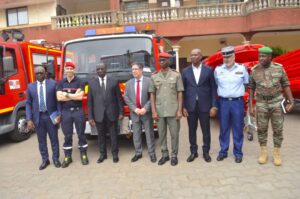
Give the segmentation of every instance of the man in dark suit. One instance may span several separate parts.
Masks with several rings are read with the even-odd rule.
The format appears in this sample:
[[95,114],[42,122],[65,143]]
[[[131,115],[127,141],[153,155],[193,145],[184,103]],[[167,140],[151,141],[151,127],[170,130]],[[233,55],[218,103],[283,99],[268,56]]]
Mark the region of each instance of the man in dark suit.
[[135,150],[135,154],[131,161],[135,162],[141,158],[142,158],[142,137],[141,139],[142,131],[142,125],[144,127],[148,149],[149,154],[151,162],[155,163],[156,161],[155,148],[155,144],[153,128],[153,123],[151,111],[150,96],[148,92],[150,84],[150,78],[143,76],[143,64],[139,63],[132,63],[132,73],[134,77],[126,82],[126,87],[124,97],[124,99],[130,110],[130,117],[132,121],[133,135],[133,139]]
[[184,87],[184,105],[183,114],[187,118],[189,129],[189,138],[191,155],[188,157],[187,162],[191,162],[198,157],[198,153],[197,138],[196,133],[198,125],[198,121],[199,119],[203,137],[203,157],[206,162],[211,162],[211,158],[209,154],[211,140],[210,125],[210,116],[213,117],[216,115],[217,108],[216,107],[216,98],[217,94],[216,87],[213,70],[208,66],[201,63],[202,55],[200,49],[193,49],[191,52],[191,59],[192,65],[189,66],[182,71],[182,76]]
[[32,83],[28,85],[27,93],[26,106],[26,116],[28,128],[36,130],[39,146],[39,150],[42,157],[42,163],[39,168],[41,170],[45,169],[50,163],[49,158],[47,146],[47,132],[50,138],[53,155],[52,157],[55,167],[60,168],[61,164],[59,160],[59,149],[58,132],[57,125],[53,124],[50,115],[58,115],[54,118],[58,124],[60,122],[59,109],[60,109],[56,98],[56,82],[53,80],[46,80],[45,78],[46,74],[45,69],[41,66],[35,67],[35,73],[37,81]]
[[109,132],[111,141],[111,147],[113,158],[113,162],[116,163],[119,161],[118,153],[119,149],[118,148],[117,132],[118,118],[120,121],[123,117],[123,103],[121,93],[119,86],[118,81],[113,78],[106,75],[106,65],[103,63],[98,63],[96,67],[97,73],[99,77],[91,80],[89,83],[88,102],[88,112],[89,124],[92,126],[96,126],[98,133],[98,140],[100,152],[100,156],[96,163],[100,163],[107,159],[106,144],[106,129]]

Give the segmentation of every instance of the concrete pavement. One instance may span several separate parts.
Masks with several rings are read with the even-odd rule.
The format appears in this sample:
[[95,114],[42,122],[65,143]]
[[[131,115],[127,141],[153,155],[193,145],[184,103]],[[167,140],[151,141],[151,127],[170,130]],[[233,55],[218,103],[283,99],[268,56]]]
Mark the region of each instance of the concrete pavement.
[[[300,107],[294,112],[286,116],[284,130],[284,139],[282,152],[283,162],[282,167],[275,167],[272,163],[272,135],[269,131],[269,162],[265,165],[258,165],[257,160],[259,149],[256,134],[252,143],[245,139],[244,148],[244,161],[240,164],[236,164],[232,155],[232,142],[229,151],[229,157],[220,163],[216,161],[219,148],[218,136],[219,130],[217,121],[212,121],[212,145],[211,154],[213,161],[207,164],[202,158],[201,151],[198,159],[191,163],[186,162],[189,152],[187,124],[186,119],[182,119],[182,129],[180,133],[179,163],[177,167],[172,167],[169,162],[162,166],[150,162],[145,145],[142,159],[135,163],[129,162],[134,154],[132,142],[124,139],[120,139],[120,162],[116,164],[112,162],[112,155],[108,152],[108,159],[101,164],[96,164],[99,154],[96,140],[89,141],[88,155],[91,163],[85,167],[81,165],[78,151],[75,147],[73,154],[73,162],[67,169],[57,168],[52,164],[43,171],[37,170],[41,162],[38,151],[36,134],[23,143],[11,143],[2,137],[0,143],[0,199],[50,199],[54,198],[67,199],[133,198],[234,198],[252,199],[263,198],[299,198],[300,194],[300,122]],[[198,143],[201,150],[202,137],[198,128]],[[60,147],[64,141],[60,130]],[[161,157],[159,148],[157,144],[157,158]],[[74,146],[77,146],[77,139],[74,135]],[[61,149],[61,161],[63,158],[62,147]],[[170,138],[168,144],[170,145]]]

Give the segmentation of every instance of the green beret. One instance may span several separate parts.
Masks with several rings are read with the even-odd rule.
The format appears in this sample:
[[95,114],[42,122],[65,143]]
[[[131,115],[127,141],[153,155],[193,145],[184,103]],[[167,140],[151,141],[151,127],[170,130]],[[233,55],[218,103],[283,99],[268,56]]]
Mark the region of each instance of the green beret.
[[273,51],[272,50],[270,47],[261,47],[263,48],[259,48],[259,53],[270,54],[272,54]]

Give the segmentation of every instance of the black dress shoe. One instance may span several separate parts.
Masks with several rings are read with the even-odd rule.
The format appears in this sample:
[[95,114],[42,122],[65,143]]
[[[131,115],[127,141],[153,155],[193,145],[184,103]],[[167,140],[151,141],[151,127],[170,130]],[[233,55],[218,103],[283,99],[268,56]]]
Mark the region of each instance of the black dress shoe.
[[68,167],[71,162],[72,164],[72,158],[71,157],[67,157],[67,155],[64,159],[64,160],[62,164],[62,168],[64,168]]
[[236,157],[235,160],[236,163],[241,163],[242,161],[242,157]]
[[172,157],[171,160],[171,164],[172,166],[176,166],[178,164],[178,160],[177,157]]
[[154,163],[157,161],[156,155],[154,154],[155,155],[151,155],[150,158],[151,162]]
[[169,156],[165,157],[163,157],[159,160],[158,165],[162,165],[166,163],[166,162],[170,160]]
[[118,156],[114,156],[113,158],[113,162],[116,163],[120,162],[119,161],[119,160]]
[[193,159],[195,159],[199,156],[198,155],[197,153],[193,153],[187,158],[187,162],[191,162],[195,160]]
[[61,166],[61,164],[59,160],[54,160],[53,162],[56,168],[60,168]]
[[99,160],[98,158],[97,163],[102,163],[106,158],[107,160],[107,155],[100,155]]
[[142,158],[142,157],[141,153],[140,155],[134,155],[134,156],[131,160],[131,162],[135,162]]
[[39,170],[42,170],[46,168],[50,163],[50,161],[48,160],[44,161],[43,161],[39,168]]
[[209,154],[210,153],[205,153],[204,152],[203,157],[206,162],[211,162],[211,158]]
[[227,159],[227,155],[223,156],[219,155],[218,154],[217,161],[223,161],[226,157]]

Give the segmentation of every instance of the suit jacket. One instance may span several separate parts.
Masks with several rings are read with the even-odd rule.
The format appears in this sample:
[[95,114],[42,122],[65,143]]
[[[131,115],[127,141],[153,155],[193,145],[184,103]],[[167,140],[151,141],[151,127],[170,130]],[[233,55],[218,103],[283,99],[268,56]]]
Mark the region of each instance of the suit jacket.
[[[126,87],[124,95],[124,99],[130,110],[130,114],[132,121],[138,121],[139,117],[134,111],[137,107],[136,102],[135,83],[135,78],[132,78],[126,82]],[[151,115],[150,102],[150,96],[148,92],[150,84],[151,81],[149,77],[147,77],[143,76],[141,92],[142,96],[141,101],[141,106],[147,110],[146,115]]]
[[[32,120],[36,127],[39,123],[39,99],[38,95],[37,82],[32,82],[34,83],[29,84],[27,89],[26,108],[26,119],[28,120]],[[52,80],[46,79],[46,83],[45,87],[46,91],[46,105],[49,116],[54,112],[57,111],[60,113],[61,110],[60,105],[57,101],[56,94],[56,81]]]
[[105,91],[101,88],[99,78],[95,78],[90,81],[89,81],[88,104],[88,117],[90,121],[92,119],[97,122],[102,122],[104,118],[104,114],[106,111],[107,115],[107,116],[110,121],[117,121],[119,117],[119,115],[123,115],[123,102],[121,92],[120,90],[118,81],[112,77],[106,76],[106,87]]
[[184,86],[183,101],[184,101],[183,106],[190,112],[194,111],[196,104],[196,96],[198,96],[198,107],[200,112],[207,112],[209,111],[211,107],[216,107],[216,103],[217,91],[213,70],[208,66],[204,64],[202,64],[201,72],[200,77],[198,84],[196,82],[195,77],[193,71],[192,65],[189,66],[182,71],[182,77]]

